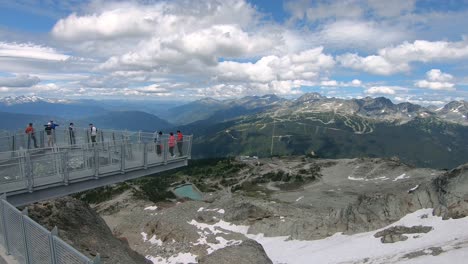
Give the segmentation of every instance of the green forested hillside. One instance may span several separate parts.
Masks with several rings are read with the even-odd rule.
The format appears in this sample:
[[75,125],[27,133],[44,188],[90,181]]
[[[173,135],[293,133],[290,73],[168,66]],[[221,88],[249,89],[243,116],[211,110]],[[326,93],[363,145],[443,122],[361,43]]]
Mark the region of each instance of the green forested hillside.
[[356,116],[347,116],[330,113],[310,113],[283,118],[275,117],[275,122],[271,117],[254,116],[206,127],[193,129],[202,133],[197,134],[193,149],[194,157],[213,157],[243,155],[267,156],[272,155],[296,155],[307,154],[313,151],[320,157],[326,158],[379,157],[398,157],[403,161],[413,165],[440,168],[451,168],[468,161],[468,127],[441,121],[435,118],[417,118],[405,124],[400,124],[392,122],[378,122]]

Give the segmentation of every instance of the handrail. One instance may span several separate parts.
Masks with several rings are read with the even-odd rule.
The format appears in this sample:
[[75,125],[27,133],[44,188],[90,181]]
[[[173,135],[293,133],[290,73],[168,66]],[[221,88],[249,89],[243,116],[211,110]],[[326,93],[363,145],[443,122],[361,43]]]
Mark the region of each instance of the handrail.
[[52,231],[49,231],[29,217],[27,207],[21,212],[7,201],[4,194],[0,199],[0,244],[5,250],[7,254],[12,256],[21,263],[48,263],[57,264],[61,263],[82,264],[96,264],[100,263],[100,258],[99,254],[92,260],[62,240],[58,236],[58,230],[56,226]]
[[168,140],[164,139],[159,147],[153,140],[142,140],[133,142],[129,140],[122,140],[111,142],[101,142],[70,146],[58,146],[53,148],[31,149],[26,149],[8,152],[0,152],[0,193],[16,193],[33,192],[37,188],[41,189],[54,185],[66,185],[75,182],[120,174],[130,171],[150,168],[167,164],[169,162],[190,159],[191,155],[192,136],[185,136],[182,144],[169,147]]
[[[72,133],[65,127],[61,128],[57,128],[53,130],[50,139],[44,129],[37,129],[33,135],[22,132],[17,133],[15,132],[7,136],[0,137],[0,152],[20,150],[21,149],[31,149],[35,148],[35,144],[39,148],[68,145],[91,143],[92,139],[89,128],[76,127]],[[121,140],[125,139],[138,142],[142,140],[148,141],[155,138],[156,132],[131,131],[125,130],[99,129],[95,138],[96,142],[101,142]],[[169,134],[164,134],[162,138],[167,138]]]

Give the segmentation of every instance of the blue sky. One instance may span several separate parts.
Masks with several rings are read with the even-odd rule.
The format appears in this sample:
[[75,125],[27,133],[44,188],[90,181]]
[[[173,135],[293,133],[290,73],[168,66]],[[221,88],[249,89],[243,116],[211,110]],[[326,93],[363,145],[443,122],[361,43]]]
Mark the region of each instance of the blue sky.
[[169,1],[133,0],[129,1],[29,0],[8,1],[0,0],[0,96],[33,95],[57,98],[86,98],[103,99],[127,98],[161,100],[194,100],[205,97],[222,99],[252,95],[275,94],[292,99],[306,92],[317,91],[324,95],[343,98],[373,96],[385,96],[396,102],[410,101],[415,103],[440,105],[452,100],[468,100],[468,0],[393,0],[350,0],[336,1],[324,0],[268,1],[264,0],[190,1],[181,0]]

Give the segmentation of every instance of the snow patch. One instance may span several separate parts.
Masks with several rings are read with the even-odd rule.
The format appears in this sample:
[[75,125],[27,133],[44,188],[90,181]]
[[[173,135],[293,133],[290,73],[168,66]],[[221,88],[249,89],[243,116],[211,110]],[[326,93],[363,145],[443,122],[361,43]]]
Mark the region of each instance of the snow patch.
[[304,196],[302,196],[298,198],[295,200],[297,202],[304,198]]
[[143,238],[143,242],[146,242],[147,240],[147,234],[145,232],[141,232],[142,238]]
[[[368,263],[426,263],[430,264],[441,263],[466,263],[466,248],[457,250],[457,244],[464,241],[468,242],[468,217],[457,219],[442,220],[442,217],[432,216],[432,209],[422,209],[406,216],[393,224],[379,230],[351,235],[343,235],[339,233],[325,239],[310,241],[289,240],[289,237],[266,237],[262,234],[254,235],[243,233],[248,237],[262,244],[267,254],[274,263],[309,264],[311,259],[316,263],[364,263],[366,258]],[[379,239],[373,236],[377,231],[399,225],[411,227],[416,225],[431,226],[435,229],[428,233],[409,236],[408,240],[391,244],[382,244]],[[424,250],[432,247],[441,247],[445,252],[437,257],[430,256],[411,259],[403,258],[408,253]]]
[[197,263],[196,256],[197,258],[197,256],[190,253],[180,253],[167,258],[163,258],[158,256],[156,257],[149,255],[146,256],[146,260],[147,259],[151,261],[155,264],[170,264],[191,263]]
[[204,212],[202,211],[209,212],[216,212],[222,214],[226,213],[225,212],[225,210],[223,209],[213,208],[215,209],[209,209],[202,207],[201,207],[196,211],[199,212]]
[[396,181],[411,178],[405,174],[407,173],[404,173],[394,179],[393,181]]
[[348,176],[349,181],[350,180],[357,181],[366,181],[366,179],[364,178],[359,178],[351,176]]
[[410,193],[418,189],[420,185],[416,185],[416,186],[412,188],[409,190],[408,189],[408,193]]
[[159,207],[155,206],[149,206],[143,209],[145,210],[149,210],[153,211],[157,209]]
[[159,239],[158,240],[154,234],[151,238],[152,239],[147,240],[152,244],[155,245],[162,246],[163,244],[162,240]]

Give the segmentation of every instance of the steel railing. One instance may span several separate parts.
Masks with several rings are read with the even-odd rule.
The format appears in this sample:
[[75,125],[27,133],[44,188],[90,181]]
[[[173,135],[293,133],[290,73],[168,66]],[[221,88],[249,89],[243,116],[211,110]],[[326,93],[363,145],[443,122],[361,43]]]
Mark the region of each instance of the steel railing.
[[12,255],[19,263],[34,264],[59,264],[63,263],[70,264],[93,264],[100,263],[100,259],[99,255],[92,260],[69,245],[58,237],[58,230],[56,227],[51,231],[49,231],[29,217],[26,208],[22,212],[6,201],[5,195],[0,198],[0,243],[4,248],[7,254]]
[[0,193],[5,193],[0,199],[0,244],[21,263],[51,263],[55,264],[64,263],[99,263],[99,257],[91,260],[67,244],[57,236],[56,228],[50,232],[27,216],[27,211],[20,212],[13,206],[7,202],[5,194],[14,193],[34,192],[35,188],[47,188],[47,186],[67,185],[76,181],[80,181],[102,177],[110,177],[135,170],[146,169],[150,167],[164,165],[172,162],[191,158],[192,136],[184,136],[184,140],[169,148],[168,137],[162,137],[160,143],[156,141],[153,133],[118,131],[98,131],[97,142],[90,142],[89,133],[76,134],[76,142],[70,141],[70,135],[66,138],[66,133],[55,132],[54,147],[44,147],[47,141],[42,135],[36,139],[41,148],[28,148],[27,142],[31,143],[31,137],[23,134],[0,138],[0,148],[3,140],[13,146],[13,151],[0,151]]
[[[179,144],[170,149],[167,139],[162,139],[161,144],[157,144],[152,138],[141,136],[131,140],[107,141],[73,146],[67,145],[57,146],[53,148],[45,148],[4,152],[0,152],[0,193],[10,193],[33,192],[35,188],[60,184],[67,185],[71,182],[101,177],[105,177],[150,167],[164,165],[173,161],[191,158],[192,136],[185,136],[179,152]],[[162,151],[158,154],[158,148]]]
[[[51,131],[50,140],[50,145],[49,142],[49,137],[46,132],[47,131],[36,129],[34,134],[27,134],[23,132],[9,132],[8,134],[4,133],[0,136],[0,152],[13,151],[23,149],[34,149],[36,144],[40,148],[48,147],[78,145],[88,144],[92,143],[90,128],[75,128],[72,132],[66,128],[57,128]],[[96,142],[112,142],[125,140],[131,142],[148,142],[153,140],[155,136],[155,133],[144,132],[140,131],[128,131],[105,129],[98,129],[96,137]],[[169,135],[165,134],[163,138],[167,139]]]

